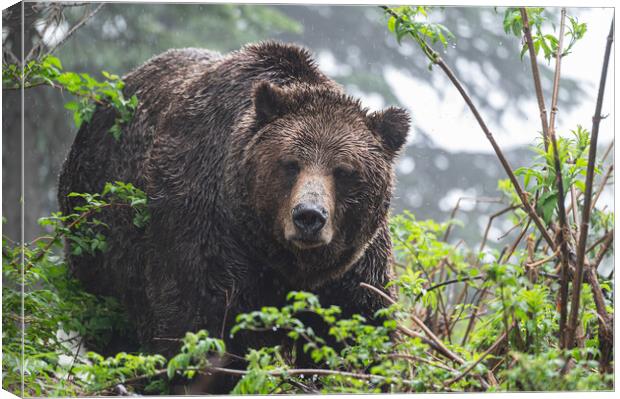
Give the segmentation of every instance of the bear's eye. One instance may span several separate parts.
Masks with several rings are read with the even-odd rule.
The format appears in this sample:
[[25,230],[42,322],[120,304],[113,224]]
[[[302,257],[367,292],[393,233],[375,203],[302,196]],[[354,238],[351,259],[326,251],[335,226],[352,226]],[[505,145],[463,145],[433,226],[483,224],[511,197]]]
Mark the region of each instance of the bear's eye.
[[295,177],[299,172],[300,170],[299,164],[297,161],[289,159],[280,159],[279,162],[280,166],[285,173],[289,176]]
[[333,173],[335,178],[341,180],[355,180],[357,176],[357,172],[353,169],[353,167],[346,165],[348,166],[339,166],[335,168]]

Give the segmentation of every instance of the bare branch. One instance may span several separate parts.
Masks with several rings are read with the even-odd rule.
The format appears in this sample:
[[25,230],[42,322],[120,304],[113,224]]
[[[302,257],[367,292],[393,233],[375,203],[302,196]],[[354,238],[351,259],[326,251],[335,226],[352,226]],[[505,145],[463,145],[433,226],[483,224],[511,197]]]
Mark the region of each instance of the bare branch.
[[593,263],[592,264],[592,268],[596,271],[606,254],[610,247],[613,242],[614,236],[614,230],[613,230],[602,238],[604,238],[602,242],[598,253]]
[[614,164],[611,164],[603,178],[596,193],[596,195],[592,202],[591,209],[589,210],[593,211],[598,200],[601,194],[604,190],[606,184],[614,168]]
[[603,64],[599,85],[596,106],[594,115],[592,119],[593,123],[590,144],[586,177],[586,188],[581,222],[579,239],[577,249],[576,269],[573,278],[571,309],[567,335],[567,347],[571,349],[574,345],[574,339],[578,321],[580,298],[586,251],[587,237],[589,226],[591,210],[592,191],[599,127],[601,119],[601,113],[608,67],[613,40],[614,24],[613,18],[607,40]]
[[586,253],[589,253],[590,252],[599,245],[606,241],[609,237],[610,235],[613,236],[614,232],[613,228],[612,230],[608,232],[592,244],[590,245],[586,251]]
[[61,40],[48,50],[45,56],[50,55],[60,46],[68,39],[80,28],[88,22],[95,14],[101,10],[105,3],[100,3],[94,10],[89,13],[84,15],[79,22],[76,23],[67,33]]
[[[520,11],[522,18],[524,38],[530,55],[531,66],[535,89],[540,115],[545,149],[547,149],[549,144],[549,127],[547,119],[547,113],[544,100],[543,93],[538,66],[536,60],[536,52],[534,48],[533,40],[531,34],[531,29],[526,9],[522,7]],[[562,16],[562,21],[565,19]]]
[[488,238],[488,234],[490,230],[490,228],[495,218],[496,218],[519,207],[520,206],[514,205],[507,207],[500,210],[490,215],[489,220],[486,226],[482,241],[479,248],[479,252],[482,252],[486,244]]
[[[461,201],[466,200],[472,201],[476,204],[481,203],[494,203],[503,204],[501,198],[487,197],[459,197],[450,215],[450,220],[454,219],[458,210],[460,209],[460,205]],[[451,232],[453,224],[450,224],[446,230],[444,236],[443,241],[446,242]]]
[[601,159],[601,163],[604,163],[607,157],[610,153],[614,145],[615,139],[612,139],[612,140],[606,150],[602,158]]
[[524,228],[522,229],[517,238],[511,246],[510,249],[507,250],[506,255],[504,259],[508,261],[513,254],[516,249],[525,235],[530,226],[531,222],[531,218],[528,218],[527,222]]
[[598,266],[604,257],[613,240],[613,233],[604,244],[599,252],[595,261],[592,265],[586,265],[585,279],[590,285],[592,291],[593,297],[597,312],[599,324],[599,332],[598,332],[600,356],[599,361],[600,367],[602,372],[609,372],[613,349],[613,316],[607,312],[604,295],[602,289],[598,280],[597,271]]
[[545,258],[535,261],[527,263],[526,262],[526,266],[530,268],[534,268],[539,266],[552,260],[558,255],[558,252],[556,252],[551,255]]

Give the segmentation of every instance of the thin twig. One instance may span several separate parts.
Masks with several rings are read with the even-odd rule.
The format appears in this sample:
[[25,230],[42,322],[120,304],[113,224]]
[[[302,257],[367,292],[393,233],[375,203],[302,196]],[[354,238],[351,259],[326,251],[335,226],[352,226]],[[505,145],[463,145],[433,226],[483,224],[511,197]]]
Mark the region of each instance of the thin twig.
[[610,233],[605,236],[598,253],[593,263],[592,264],[592,268],[596,271],[601,263],[610,247],[613,242],[614,236],[614,229]]
[[[426,335],[437,347],[441,348],[441,351],[445,354],[452,360],[460,364],[464,364],[465,362],[461,357],[449,350],[437,336],[425,325],[423,321],[413,314],[410,314],[411,318],[414,322]],[[396,302],[388,295],[379,289],[369,284],[361,282],[360,285],[362,287],[370,290],[376,293],[385,299],[392,304],[396,304]]]
[[[476,204],[481,203],[495,203],[502,204],[503,202],[501,198],[491,197],[459,197],[456,202],[455,206],[451,212],[449,220],[453,220],[455,217],[457,212],[460,208],[461,201],[466,200],[472,201]],[[444,235],[443,240],[445,242],[447,242],[449,236],[452,230],[453,224],[449,224]]]
[[392,354],[387,357],[394,358],[400,358],[428,364],[434,367],[438,367],[451,372],[457,372],[457,370],[442,363],[438,362],[434,362],[427,359],[412,355],[400,354]]
[[[570,185],[571,201],[571,205],[569,211],[566,212],[568,216],[568,212],[572,212],[574,225],[577,226],[576,229],[578,229],[578,206],[577,207],[578,196],[574,185]],[[573,233],[578,234],[578,230]]]
[[73,358],[68,372],[64,380],[66,384],[69,379],[71,376],[76,362],[81,350],[83,342],[83,337],[80,337],[80,339],[76,349],[76,351]]
[[527,11],[525,8],[520,8],[523,26],[523,30],[525,41],[529,51],[532,73],[535,87],[535,91],[537,99],[542,127],[544,144],[545,151],[548,147],[549,143],[549,127],[547,119],[547,114],[543,94],[542,86],[538,66],[536,60],[536,54],[531,33]]
[[588,253],[592,251],[595,248],[606,240],[607,240],[609,235],[612,235],[612,237],[614,233],[614,229],[612,229],[592,244],[590,245],[586,251],[586,253]]
[[606,173],[601,181],[601,182],[594,198],[591,205],[591,211],[593,211],[598,200],[600,196],[604,190],[606,184],[614,168],[614,164],[611,164]]
[[527,222],[525,226],[521,231],[511,246],[506,252],[505,258],[505,261],[508,261],[513,254],[530,227],[531,222],[532,218],[528,218]]
[[100,3],[94,10],[88,14],[84,15],[84,17],[70,29],[64,37],[57,43],[49,49],[45,55],[46,56],[50,55],[60,46],[68,39],[80,28],[94,16],[106,3]]
[[615,139],[612,139],[612,140],[606,150],[602,158],[601,159],[601,163],[604,163],[607,157],[610,153],[614,145]]
[[[461,200],[464,198],[460,197],[457,201],[450,215],[450,221],[454,219],[457,211],[459,210]],[[452,223],[450,223],[447,228],[445,233],[443,239],[444,242],[448,242],[447,241],[452,229]]]
[[534,261],[530,263],[527,263],[526,266],[532,268],[537,267],[552,260],[557,257],[558,253],[557,250],[556,252],[545,258],[541,259],[537,261]]
[[507,334],[508,333],[504,332],[477,360],[470,365],[461,373],[457,376],[447,381],[444,385],[448,386],[458,381],[467,375],[481,362],[490,354],[496,350],[507,338]]
[[480,313],[479,313],[481,309],[480,305],[482,301],[486,295],[488,291],[488,286],[486,286],[482,289],[477,292],[478,296],[476,300],[471,303],[475,304],[473,305],[474,311],[471,318],[470,318],[461,342],[461,346],[464,346],[468,339],[471,332]]
[[[426,289],[425,292],[428,292],[441,287],[457,283],[483,279],[486,278],[483,276],[476,276],[472,277],[458,278],[441,282]],[[415,301],[418,301],[419,299],[423,294],[424,293],[421,293],[416,296]]]
[[514,205],[510,206],[502,209],[496,212],[491,215],[490,216],[483,235],[483,239],[482,240],[479,248],[479,252],[482,252],[486,244],[488,238],[488,234],[490,230],[492,224],[495,218],[496,218],[519,207],[520,206]]
[[574,348],[574,339],[578,321],[580,299],[586,251],[587,237],[590,220],[592,195],[592,191],[599,127],[601,119],[601,113],[608,67],[613,40],[614,23],[614,19],[612,19],[611,25],[606,45],[604,58],[599,85],[596,106],[594,115],[592,119],[592,127],[586,177],[586,186],[579,238],[577,249],[577,257],[572,289],[572,298],[570,316],[567,332],[567,348]]
[[505,238],[515,230],[519,227],[523,225],[523,221],[524,222],[526,217],[522,217],[524,218],[519,219],[516,224],[515,224],[506,231],[500,235],[497,239],[499,241],[503,240]]

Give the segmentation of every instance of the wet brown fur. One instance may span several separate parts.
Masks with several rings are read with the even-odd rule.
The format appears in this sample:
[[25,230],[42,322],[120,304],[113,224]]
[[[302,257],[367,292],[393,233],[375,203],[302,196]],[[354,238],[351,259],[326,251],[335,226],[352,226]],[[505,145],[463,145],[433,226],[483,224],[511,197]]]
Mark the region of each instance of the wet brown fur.
[[[99,107],[91,121],[80,129],[61,172],[59,183],[59,201],[62,212],[70,214],[80,199],[66,197],[69,192],[100,192],[107,181],[131,182],[148,194],[151,221],[143,230],[132,225],[130,212],[119,209],[107,210],[98,217],[108,224],[108,252],[93,257],[67,255],[72,270],[90,292],[118,297],[135,321],[139,341],[145,349],[171,354],[177,349],[175,344],[158,338],[178,338],[188,331],[206,329],[215,337],[232,326],[236,314],[284,303],[285,294],[292,290],[313,290],[324,305],[339,305],[345,314],[359,313],[369,318],[386,302],[359,286],[360,281],[380,287],[389,281],[391,247],[386,224],[393,184],[393,160],[404,142],[410,121],[406,113],[396,107],[371,114],[318,70],[307,51],[293,45],[263,41],[224,56],[200,49],[172,50],[155,57],[125,77],[127,95],[135,93],[141,101],[131,124],[125,127],[118,142],[107,132],[116,117],[111,109]],[[304,251],[286,240],[284,232],[292,205],[304,192],[302,181],[308,180],[321,187],[322,199],[329,207],[330,244]],[[232,340],[224,333],[230,351],[242,355],[246,348],[278,343],[278,335],[244,333]],[[288,160],[299,164],[299,173],[290,174],[283,165]]]

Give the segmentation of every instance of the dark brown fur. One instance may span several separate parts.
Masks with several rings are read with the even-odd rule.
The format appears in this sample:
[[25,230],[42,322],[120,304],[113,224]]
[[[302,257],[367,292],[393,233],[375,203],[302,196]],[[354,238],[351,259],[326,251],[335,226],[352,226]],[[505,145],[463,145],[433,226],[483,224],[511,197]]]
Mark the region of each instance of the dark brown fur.
[[[112,109],[99,108],[91,121],[80,129],[63,168],[59,183],[59,201],[62,212],[69,213],[80,201],[65,196],[71,192],[100,192],[107,181],[129,181],[147,193],[151,220],[144,230],[133,227],[128,211],[110,210],[100,216],[108,225],[108,253],[94,257],[68,255],[71,269],[89,291],[119,298],[135,321],[140,342],[148,349],[169,353],[176,348],[163,338],[178,338],[188,331],[206,329],[215,337],[232,326],[235,315],[269,305],[283,305],[286,292],[293,290],[313,290],[325,305],[338,304],[346,314],[359,313],[369,318],[385,303],[376,295],[358,286],[361,281],[381,287],[389,280],[390,243],[387,226],[387,215],[392,191],[394,158],[404,142],[409,124],[407,113],[397,108],[370,114],[317,69],[307,52],[295,46],[268,42],[249,46],[225,56],[198,49],[171,50],[152,59],[125,77],[127,95],[135,93],[141,101],[131,124],[125,127],[118,143],[107,131],[115,119]],[[306,250],[290,243],[284,236],[288,215],[296,199],[308,194],[308,186],[329,210],[329,244]],[[224,333],[230,351],[242,354],[246,348],[273,343],[268,334],[243,334],[233,341]],[[300,170],[292,172],[282,165],[293,161]]]

